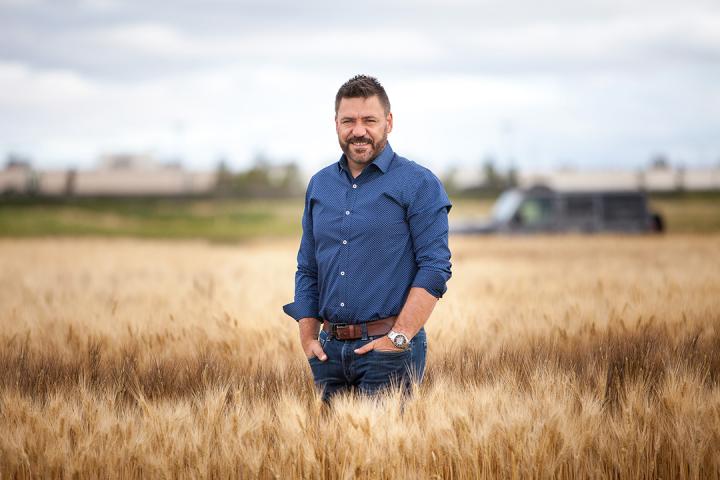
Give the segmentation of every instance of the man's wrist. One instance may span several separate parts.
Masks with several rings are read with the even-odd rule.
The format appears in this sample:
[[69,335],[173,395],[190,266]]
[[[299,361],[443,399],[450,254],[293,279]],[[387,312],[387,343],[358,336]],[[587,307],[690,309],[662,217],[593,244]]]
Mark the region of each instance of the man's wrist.
[[403,334],[408,340],[412,340],[415,335],[419,329],[414,329],[406,325],[399,325],[402,322],[396,321],[392,328],[391,327],[391,332],[395,332]]
[[410,344],[410,338],[404,333],[400,331],[392,329],[387,335],[387,336],[391,341],[395,347],[404,350],[408,349]]

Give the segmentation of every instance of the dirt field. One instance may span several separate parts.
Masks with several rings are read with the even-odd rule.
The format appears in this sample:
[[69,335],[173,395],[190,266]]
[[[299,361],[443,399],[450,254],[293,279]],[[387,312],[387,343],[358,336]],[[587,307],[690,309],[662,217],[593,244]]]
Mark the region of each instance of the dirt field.
[[3,239],[0,247],[0,478],[26,477],[139,478],[297,478],[717,478],[720,474],[720,235],[670,237],[451,238],[454,275],[427,326],[429,345],[427,379],[402,411],[396,394],[375,401],[344,396],[325,412],[312,386],[309,367],[300,349],[295,323],[280,308],[292,298],[296,240],[232,245],[115,239]]

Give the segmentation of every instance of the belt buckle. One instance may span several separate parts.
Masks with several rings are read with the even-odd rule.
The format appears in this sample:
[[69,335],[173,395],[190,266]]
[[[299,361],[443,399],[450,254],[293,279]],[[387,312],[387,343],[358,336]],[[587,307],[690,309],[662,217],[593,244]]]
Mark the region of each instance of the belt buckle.
[[346,323],[334,323],[331,328],[331,332],[334,337],[338,339],[341,339],[338,335],[337,330],[339,328],[344,328],[348,326],[348,324]]

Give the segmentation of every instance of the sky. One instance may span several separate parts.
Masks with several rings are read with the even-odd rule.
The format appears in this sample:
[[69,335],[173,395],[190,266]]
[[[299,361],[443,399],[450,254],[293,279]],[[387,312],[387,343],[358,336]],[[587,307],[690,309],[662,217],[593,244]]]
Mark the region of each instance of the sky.
[[720,165],[720,2],[700,0],[570,1],[539,2],[532,0],[459,0],[371,1],[349,4],[327,1],[298,2],[286,0],[240,1],[0,0],[0,157],[14,153],[30,157],[35,168],[93,168],[100,155],[111,153],[147,153],[164,160],[179,159],[190,170],[213,170],[221,157],[234,169],[248,168],[260,154],[277,162],[297,161],[310,174],[341,156],[334,128],[334,97],[340,85],[358,72],[377,76],[390,97],[395,123],[389,140],[396,152],[440,173],[451,167],[474,168],[491,156],[501,169],[512,165],[525,171],[567,167],[583,169],[634,169],[646,166],[654,155],[666,155],[675,166],[699,167]]

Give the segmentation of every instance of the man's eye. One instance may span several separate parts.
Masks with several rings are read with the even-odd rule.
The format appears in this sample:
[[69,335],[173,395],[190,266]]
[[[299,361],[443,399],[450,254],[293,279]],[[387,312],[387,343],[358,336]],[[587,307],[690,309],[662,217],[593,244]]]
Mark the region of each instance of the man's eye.
[[369,123],[374,123],[377,121],[374,119],[367,119],[366,122]]
[[344,121],[343,119],[341,123],[344,124],[349,124],[352,122],[349,120],[345,119]]

